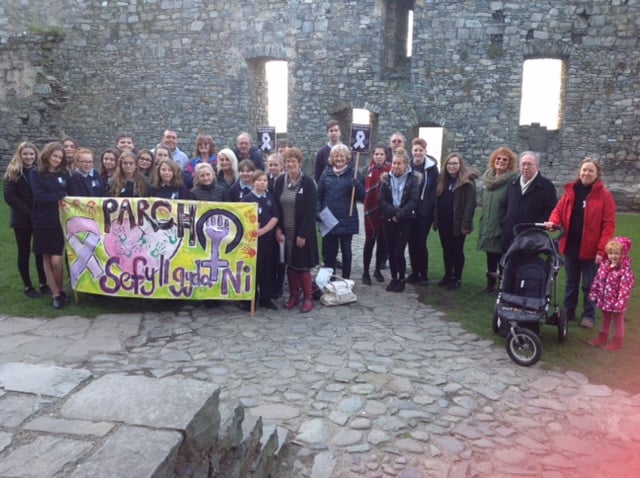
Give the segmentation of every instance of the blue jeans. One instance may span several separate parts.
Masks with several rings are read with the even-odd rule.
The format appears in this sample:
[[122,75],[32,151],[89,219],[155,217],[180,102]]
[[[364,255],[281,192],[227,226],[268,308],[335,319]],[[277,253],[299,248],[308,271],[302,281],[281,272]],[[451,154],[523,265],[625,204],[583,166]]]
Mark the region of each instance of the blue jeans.
[[575,311],[577,306],[580,287],[580,280],[582,277],[583,308],[582,313],[582,318],[586,318],[595,319],[595,308],[594,304],[588,297],[596,271],[595,261],[591,260],[579,260],[577,256],[569,255],[564,255],[566,280],[564,304],[564,308]]

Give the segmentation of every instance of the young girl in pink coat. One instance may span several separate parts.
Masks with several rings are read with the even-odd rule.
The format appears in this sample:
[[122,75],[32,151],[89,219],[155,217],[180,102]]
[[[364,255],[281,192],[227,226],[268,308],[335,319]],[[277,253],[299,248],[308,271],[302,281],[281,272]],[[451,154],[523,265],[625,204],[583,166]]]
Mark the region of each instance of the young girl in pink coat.
[[[590,345],[597,346],[604,345],[605,349],[611,351],[623,348],[624,334],[624,319],[635,278],[631,268],[631,260],[628,256],[632,241],[626,237],[615,237],[606,244],[605,251],[608,257],[602,261],[592,285],[589,297],[603,313],[603,321],[601,331],[596,339],[589,341]],[[607,344],[610,327],[613,321],[616,328],[612,343]]]

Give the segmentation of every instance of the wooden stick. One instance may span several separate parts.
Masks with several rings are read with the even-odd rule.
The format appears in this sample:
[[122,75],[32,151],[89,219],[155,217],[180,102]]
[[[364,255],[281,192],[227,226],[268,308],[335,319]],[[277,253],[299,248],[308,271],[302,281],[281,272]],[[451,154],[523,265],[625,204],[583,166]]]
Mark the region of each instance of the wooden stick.
[[[353,211],[355,200],[355,186],[352,186],[352,190],[350,206],[349,216],[353,216]],[[360,152],[356,152],[356,160],[354,170],[354,179],[357,179],[358,170],[359,164]]]

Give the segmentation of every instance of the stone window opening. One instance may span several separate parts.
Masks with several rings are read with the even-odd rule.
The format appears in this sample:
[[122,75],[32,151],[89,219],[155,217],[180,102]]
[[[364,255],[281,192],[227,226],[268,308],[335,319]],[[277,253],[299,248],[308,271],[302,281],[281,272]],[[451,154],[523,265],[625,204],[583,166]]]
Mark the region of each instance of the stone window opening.
[[275,127],[277,133],[287,133],[288,107],[288,61],[271,60],[266,62],[265,70],[267,89],[267,98],[268,124]]
[[523,126],[537,124],[550,130],[556,130],[560,129],[561,117],[562,96],[565,65],[561,59],[553,58],[535,58],[525,60],[523,65],[520,114],[519,125]]
[[[442,126],[430,123],[418,127],[418,136],[426,141],[427,145],[427,155],[434,157],[437,162],[439,171],[442,159],[442,154],[445,147],[445,132]],[[409,150],[411,148],[410,143],[407,146]]]
[[386,0],[383,16],[383,34],[382,69],[384,77],[390,79],[399,78],[409,78],[412,52],[413,30],[413,17],[415,0]]

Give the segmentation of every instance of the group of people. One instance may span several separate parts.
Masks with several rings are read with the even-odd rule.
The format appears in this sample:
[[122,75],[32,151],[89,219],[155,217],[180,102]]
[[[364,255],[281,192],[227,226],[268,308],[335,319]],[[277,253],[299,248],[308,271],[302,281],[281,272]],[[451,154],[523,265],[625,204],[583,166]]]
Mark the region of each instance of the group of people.
[[[613,302],[608,296],[634,283],[628,260],[629,239],[613,239],[615,228],[615,204],[610,192],[604,187],[600,162],[587,158],[581,163],[578,178],[566,185],[559,203],[554,185],[540,173],[539,154],[528,151],[518,155],[505,146],[493,151],[484,174],[468,166],[459,152],[448,153],[439,170],[435,159],[427,154],[427,144],[423,138],[414,138],[406,150],[406,138],[400,133],[392,134],[389,145],[377,144],[372,148],[370,163],[360,170],[354,162],[350,148],[341,142],[340,124],[333,120],[326,124],[328,142],[316,154],[313,177],[304,173],[302,151],[290,145],[264,159],[247,132],[239,134],[236,147],[218,150],[211,135],[198,135],[191,159],[179,149],[176,131],[166,130],[155,148],[136,150],[133,136],[124,132],[116,137],[114,147],[101,152],[96,166],[92,150],[79,147],[71,137],[45,145],[41,152],[29,141],[19,145],[5,173],[4,197],[11,208],[11,221],[18,248],[18,267],[28,298],[51,293],[54,308],[62,308],[67,300],[62,282],[64,240],[58,217],[58,201],[65,196],[155,197],[212,201],[258,201],[258,305],[277,310],[274,300],[281,296],[286,274],[290,295],[283,307],[290,309],[301,303],[300,311],[307,312],[314,308],[312,269],[320,263],[317,222],[332,218],[321,239],[322,262],[349,279],[353,263],[352,238],[360,230],[356,201],[364,202],[363,284],[372,285],[371,265],[375,248],[373,279],[385,283],[382,270],[387,259],[391,276],[385,290],[402,293],[406,284],[428,285],[429,254],[426,240],[431,229],[438,231],[445,270],[437,285],[454,290],[461,288],[465,260],[464,247],[467,236],[472,232],[476,207],[476,179],[483,185],[477,249],[486,253],[487,283],[482,292],[493,294],[497,289],[500,259],[514,238],[514,226],[519,223],[544,223],[548,229],[562,227],[566,232],[558,244],[565,259],[567,284],[563,307],[569,319],[575,319],[580,287],[583,293],[581,325],[589,329],[595,323],[595,306],[604,307],[603,329],[593,345],[603,345],[611,323],[616,324],[615,347],[621,348],[624,331],[622,320],[629,296]],[[39,286],[34,288],[28,271],[32,236]],[[612,271],[624,269],[624,273],[595,272],[604,265]],[[284,249],[284,263],[279,263],[280,248]],[[408,247],[409,265],[404,258]]]

